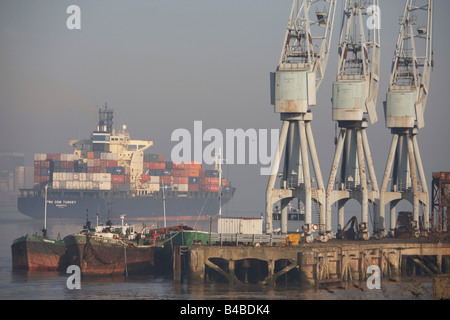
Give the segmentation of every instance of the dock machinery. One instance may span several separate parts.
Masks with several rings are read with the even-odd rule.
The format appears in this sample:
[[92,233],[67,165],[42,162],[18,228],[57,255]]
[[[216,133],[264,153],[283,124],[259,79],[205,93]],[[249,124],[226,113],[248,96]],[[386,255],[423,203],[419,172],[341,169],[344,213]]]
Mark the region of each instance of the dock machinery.
[[[324,218],[325,201],[324,185],[311,127],[312,113],[309,107],[316,104],[316,95],[324,76],[329,55],[336,7],[336,0],[294,0],[282,48],[282,52],[276,72],[271,74],[271,103],[274,107],[274,112],[279,113],[282,123],[282,127],[277,150],[266,192],[266,233],[273,233],[273,207],[276,202],[281,201],[281,230],[282,234],[287,234],[287,212],[289,204],[295,197],[305,205],[305,219],[303,227],[306,241],[311,242],[313,238],[312,209],[314,203]],[[284,166],[279,188],[275,186],[284,148]],[[315,177],[311,177],[309,156],[314,170]],[[326,221],[322,221],[318,226],[322,229]]]
[[[375,205],[379,197],[379,191],[366,131],[368,124],[367,115],[373,125],[377,121],[376,104],[379,84],[380,64],[379,0],[364,1],[358,0],[345,0],[339,44],[339,55],[336,82],[333,83],[332,94],[332,119],[338,123],[340,130],[326,193],[326,233],[323,240],[328,240],[332,235],[331,213],[333,204],[338,203],[338,224],[337,237],[341,233],[344,225],[344,206],[350,198],[357,200],[361,205],[362,210],[359,228],[359,238],[365,240],[369,238],[368,227],[368,220],[369,202]],[[337,179],[338,169],[340,174]]]
[[[426,232],[429,228],[429,194],[416,135],[424,125],[424,114],[430,87],[430,75],[434,64],[433,57],[433,0],[407,0],[401,21],[399,34],[393,60],[388,93],[384,104],[386,127],[391,129],[392,141],[381,188],[379,211],[375,220],[375,230],[378,235],[385,236],[385,205],[390,204],[390,235],[394,234],[396,218],[396,206],[403,199],[411,203],[413,207],[412,228],[414,237],[419,237],[419,217],[420,209],[423,208],[423,228]],[[390,191],[387,190],[390,181]]]

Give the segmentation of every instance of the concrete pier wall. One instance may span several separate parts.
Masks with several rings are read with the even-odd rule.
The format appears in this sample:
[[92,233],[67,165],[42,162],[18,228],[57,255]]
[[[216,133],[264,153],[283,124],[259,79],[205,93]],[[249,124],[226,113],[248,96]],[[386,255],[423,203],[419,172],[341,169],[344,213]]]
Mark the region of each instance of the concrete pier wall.
[[[416,274],[431,275],[445,273],[450,273],[450,243],[410,243],[403,241],[331,241],[327,243],[304,244],[297,246],[192,246],[185,252],[187,268],[186,275],[190,281],[223,281],[231,283],[249,283],[270,284],[282,282],[303,285],[314,285],[326,283],[355,280],[365,280],[372,275],[372,271],[368,270],[369,266],[377,266],[382,277],[391,278],[406,274],[412,275]],[[174,269],[175,274],[180,272]]]

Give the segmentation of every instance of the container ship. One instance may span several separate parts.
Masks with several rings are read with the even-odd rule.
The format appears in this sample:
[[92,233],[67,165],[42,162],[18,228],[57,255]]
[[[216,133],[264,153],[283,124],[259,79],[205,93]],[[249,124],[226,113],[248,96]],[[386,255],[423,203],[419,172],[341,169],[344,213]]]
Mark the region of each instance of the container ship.
[[163,155],[145,153],[154,143],[150,140],[131,140],[125,125],[118,131],[112,128],[113,111],[106,106],[99,108],[99,118],[97,127],[88,140],[69,140],[69,144],[75,149],[73,154],[34,154],[34,187],[30,189],[20,189],[20,195],[18,199],[18,210],[25,215],[35,218],[40,218],[45,204],[44,189],[48,185],[47,204],[47,217],[52,218],[83,218],[96,215],[109,220],[118,220],[120,215],[126,214],[127,220],[153,221],[161,225],[177,225],[181,223],[192,225],[199,222],[209,222],[210,218],[217,216],[220,207],[232,200],[235,190],[228,180],[222,178],[220,165],[216,165],[211,169],[206,169],[199,163],[175,163],[171,161],[165,161]]

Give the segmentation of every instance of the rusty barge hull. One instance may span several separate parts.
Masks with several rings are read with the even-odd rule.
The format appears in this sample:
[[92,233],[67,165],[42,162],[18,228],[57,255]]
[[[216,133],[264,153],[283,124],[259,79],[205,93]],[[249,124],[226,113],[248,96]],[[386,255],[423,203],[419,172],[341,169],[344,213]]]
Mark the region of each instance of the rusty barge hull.
[[13,270],[36,271],[61,271],[64,265],[63,258],[65,250],[64,242],[60,240],[43,239],[42,237],[29,236],[25,236],[15,240],[11,247],[12,255],[12,264]]
[[119,239],[101,237],[84,234],[75,234],[64,238],[66,249],[66,258],[68,265],[75,265],[79,266],[83,276],[120,275],[136,275],[156,273],[164,273],[164,270],[171,270],[169,263],[170,259],[164,247],[154,246],[138,246],[127,243]]

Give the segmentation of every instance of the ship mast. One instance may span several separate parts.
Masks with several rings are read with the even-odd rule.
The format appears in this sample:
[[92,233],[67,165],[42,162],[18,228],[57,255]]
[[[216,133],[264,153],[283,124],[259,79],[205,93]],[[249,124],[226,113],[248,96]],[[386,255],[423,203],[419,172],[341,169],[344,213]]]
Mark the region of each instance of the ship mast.
[[47,200],[48,184],[46,184],[45,187],[45,196],[44,213],[44,226],[42,232],[43,230],[43,238],[47,238]]

